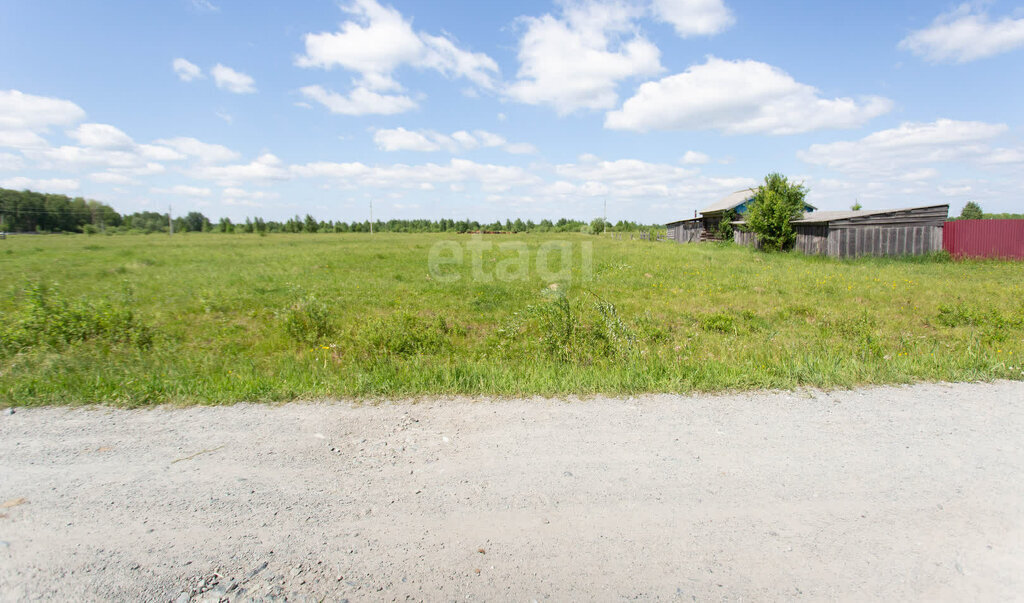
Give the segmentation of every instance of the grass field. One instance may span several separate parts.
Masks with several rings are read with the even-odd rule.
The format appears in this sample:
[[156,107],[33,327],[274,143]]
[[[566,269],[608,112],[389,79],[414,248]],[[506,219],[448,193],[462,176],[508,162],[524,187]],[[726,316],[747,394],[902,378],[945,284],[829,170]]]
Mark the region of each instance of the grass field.
[[[466,235],[193,235],[174,236],[16,236],[0,242],[0,402],[11,405],[105,403],[134,406],[165,402],[188,403],[459,394],[525,395],[673,392],[951,380],[1024,379],[1024,266],[1018,263],[893,259],[839,261],[795,255],[767,255],[731,246],[658,243],[576,235],[488,236],[475,240]],[[454,245],[464,252],[462,265],[449,261],[430,273],[431,248],[440,241],[452,241],[439,257],[451,259]],[[527,264],[518,263],[520,250],[494,247],[474,261],[470,244],[521,244],[528,249]],[[570,264],[553,252],[538,270],[538,252],[562,241],[572,251]]]

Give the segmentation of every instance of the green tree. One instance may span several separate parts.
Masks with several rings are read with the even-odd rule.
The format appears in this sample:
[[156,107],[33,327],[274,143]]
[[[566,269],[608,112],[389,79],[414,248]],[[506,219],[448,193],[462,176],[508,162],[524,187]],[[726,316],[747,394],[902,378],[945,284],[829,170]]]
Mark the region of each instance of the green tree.
[[790,249],[797,238],[791,222],[802,218],[807,190],[802,184],[790,183],[786,177],[775,172],[765,177],[765,182],[758,190],[746,216],[746,221],[750,228],[758,237],[762,249],[769,251],[780,251]]
[[978,219],[983,219],[984,215],[981,206],[972,200],[964,206],[959,219],[969,219],[973,220]]
[[188,213],[183,219],[185,228],[183,229],[192,232],[199,232],[205,230],[209,229],[203,227],[209,224],[209,220],[202,213],[193,211]]
[[855,201],[855,203],[849,208],[853,211],[859,211],[861,210],[863,206],[858,202],[860,201]]

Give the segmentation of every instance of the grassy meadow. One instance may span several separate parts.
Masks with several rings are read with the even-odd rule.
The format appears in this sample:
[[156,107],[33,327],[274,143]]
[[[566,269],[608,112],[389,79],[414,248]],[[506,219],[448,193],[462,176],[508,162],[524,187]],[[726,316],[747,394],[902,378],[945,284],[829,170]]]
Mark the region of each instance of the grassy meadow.
[[[835,260],[788,254],[767,255],[727,244],[682,245],[574,234],[542,235],[361,234],[235,235],[190,234],[135,236],[16,236],[0,241],[0,405],[107,403],[132,407],[160,403],[214,403],[459,394],[532,395],[709,391],[758,388],[827,387],[942,380],[1024,379],[1024,264],[992,261],[949,262],[940,258]],[[572,260],[548,252],[545,267],[536,264],[558,241],[569,247]],[[470,246],[495,245],[475,258]],[[444,260],[432,275],[430,257]]]

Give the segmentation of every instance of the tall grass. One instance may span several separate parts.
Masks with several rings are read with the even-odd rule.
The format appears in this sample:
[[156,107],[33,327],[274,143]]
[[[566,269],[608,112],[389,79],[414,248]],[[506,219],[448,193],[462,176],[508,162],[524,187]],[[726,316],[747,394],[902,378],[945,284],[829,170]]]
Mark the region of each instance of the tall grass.
[[[532,267],[525,281],[474,280],[468,259],[453,284],[432,279],[426,263],[430,246],[440,240],[466,241],[455,235],[321,235],[262,237],[238,235],[103,237],[12,237],[0,243],[0,399],[5,405],[101,402],[132,406],[156,403],[215,403],[331,397],[367,398],[440,394],[533,395],[705,391],[810,385],[826,387],[933,380],[1024,379],[1024,271],[1019,264],[992,261],[952,262],[942,258],[833,260],[789,254],[767,255],[728,245],[682,245],[571,235],[493,236],[495,242],[522,241],[533,251],[554,239],[595,242],[590,272],[577,260],[568,278],[548,283]],[[496,247],[482,256],[482,270],[491,276],[514,252]]]

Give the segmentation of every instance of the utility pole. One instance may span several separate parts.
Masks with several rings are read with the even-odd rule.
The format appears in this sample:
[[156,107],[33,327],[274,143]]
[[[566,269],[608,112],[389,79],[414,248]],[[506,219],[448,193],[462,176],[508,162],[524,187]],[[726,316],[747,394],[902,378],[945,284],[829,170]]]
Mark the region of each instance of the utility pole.
[[369,209],[370,213],[370,233],[372,236],[373,232],[373,203],[371,199],[370,201]]
[[169,203],[168,210],[168,216],[169,232],[169,236],[173,235],[172,207]]
[[607,198],[604,201],[604,207],[602,223],[603,223],[603,233],[607,233]]

